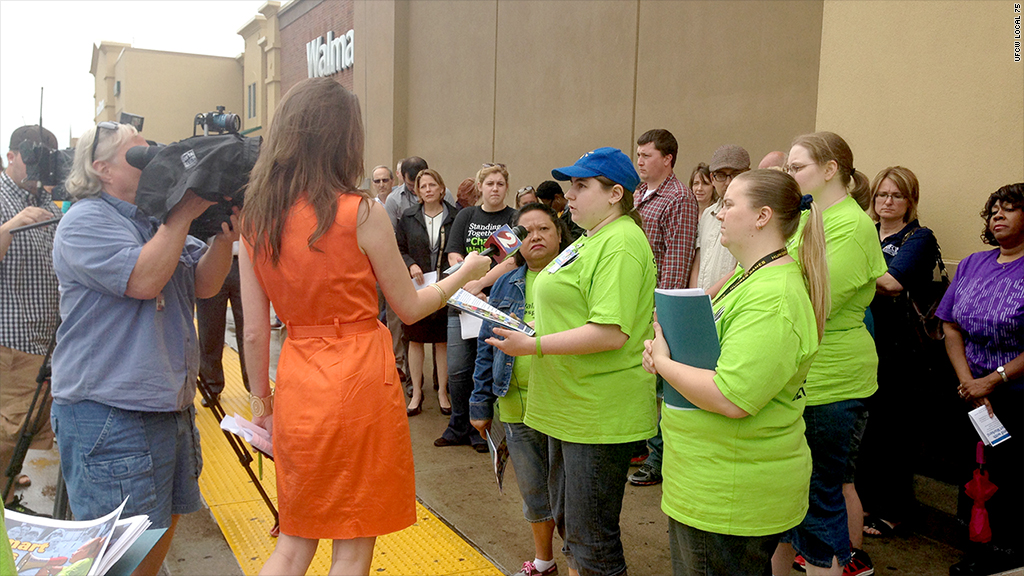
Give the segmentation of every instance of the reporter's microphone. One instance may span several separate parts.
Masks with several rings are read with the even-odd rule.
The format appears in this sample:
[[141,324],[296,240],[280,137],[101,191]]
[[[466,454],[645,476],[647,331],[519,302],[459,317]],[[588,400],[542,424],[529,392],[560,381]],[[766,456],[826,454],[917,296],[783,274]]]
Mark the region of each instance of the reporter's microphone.
[[[495,254],[499,255],[499,261],[510,255],[514,254],[520,247],[522,243],[522,239],[526,237],[528,233],[524,226],[519,226],[511,227],[508,225],[504,225],[492,234],[485,244],[485,249],[479,253],[484,256],[491,256]],[[463,265],[461,261],[444,271],[443,275],[449,275],[455,272]]]

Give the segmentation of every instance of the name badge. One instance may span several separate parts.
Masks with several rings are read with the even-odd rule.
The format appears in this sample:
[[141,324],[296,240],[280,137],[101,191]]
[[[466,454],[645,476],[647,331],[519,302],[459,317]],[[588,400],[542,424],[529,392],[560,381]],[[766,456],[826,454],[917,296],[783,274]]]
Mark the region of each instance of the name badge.
[[557,256],[548,267],[547,271],[549,274],[553,274],[562,268],[568,265],[578,258],[579,253],[576,249],[575,245],[570,245]]

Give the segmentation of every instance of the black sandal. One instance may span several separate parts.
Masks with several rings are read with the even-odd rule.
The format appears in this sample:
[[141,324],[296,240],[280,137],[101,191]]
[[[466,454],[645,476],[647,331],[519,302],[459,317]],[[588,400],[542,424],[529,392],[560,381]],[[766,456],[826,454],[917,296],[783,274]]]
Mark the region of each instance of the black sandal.
[[[865,518],[864,527],[864,532],[865,536],[876,538],[888,538],[898,536],[901,532],[900,528],[903,523],[898,523],[892,526],[883,520],[874,516]],[[878,534],[874,534],[867,531],[868,529],[872,529],[878,532]]]

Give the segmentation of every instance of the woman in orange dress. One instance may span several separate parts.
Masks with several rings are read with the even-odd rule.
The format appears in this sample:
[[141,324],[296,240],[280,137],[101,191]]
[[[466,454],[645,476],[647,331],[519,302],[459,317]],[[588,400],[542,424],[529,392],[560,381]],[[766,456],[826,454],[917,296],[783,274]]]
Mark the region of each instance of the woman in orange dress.
[[[305,574],[321,538],[333,539],[332,574],[368,574],[376,536],[404,529],[415,522],[414,470],[403,389],[399,383],[388,329],[377,321],[377,283],[403,322],[409,325],[444,306],[448,296],[469,280],[480,278],[490,268],[487,257],[475,258],[450,277],[416,292],[397,248],[395,236],[385,211],[357,186],[363,178],[363,131],[357,98],[330,78],[303,80],[289,91],[278,108],[250,180],[242,222],[244,241],[239,256],[246,324],[244,346],[251,368],[251,402],[254,422],[273,432],[281,537],[260,574]],[[269,387],[270,302],[288,329],[278,363],[276,394]]]

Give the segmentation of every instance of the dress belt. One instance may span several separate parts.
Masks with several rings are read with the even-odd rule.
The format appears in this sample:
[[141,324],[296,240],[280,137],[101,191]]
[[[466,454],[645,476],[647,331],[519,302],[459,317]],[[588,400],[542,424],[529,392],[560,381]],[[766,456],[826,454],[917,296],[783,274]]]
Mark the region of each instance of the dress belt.
[[287,333],[288,338],[296,339],[311,338],[331,338],[367,332],[377,331],[379,324],[376,318],[372,318],[354,322],[342,323],[336,318],[333,325],[294,326],[290,323],[286,323]]

